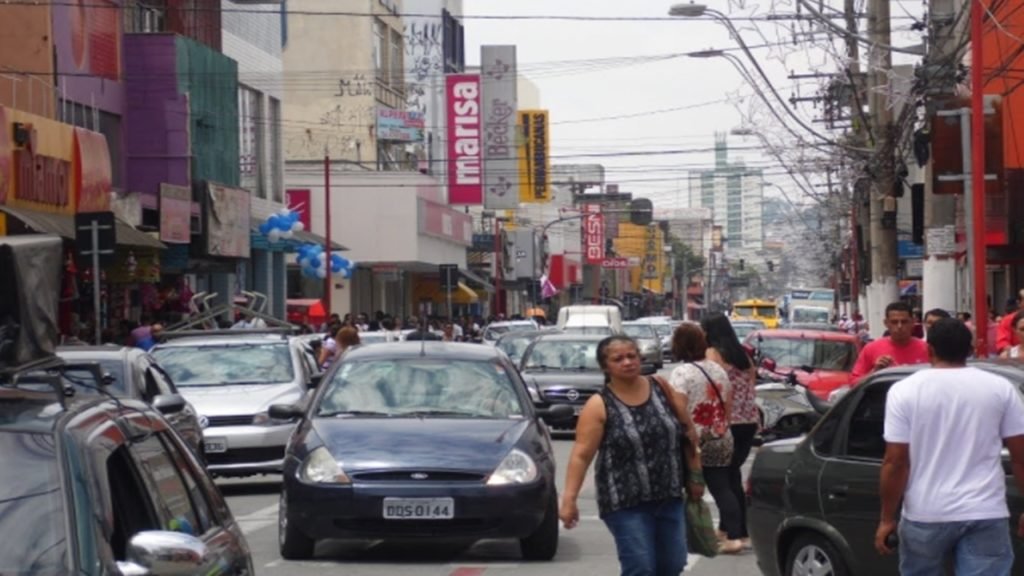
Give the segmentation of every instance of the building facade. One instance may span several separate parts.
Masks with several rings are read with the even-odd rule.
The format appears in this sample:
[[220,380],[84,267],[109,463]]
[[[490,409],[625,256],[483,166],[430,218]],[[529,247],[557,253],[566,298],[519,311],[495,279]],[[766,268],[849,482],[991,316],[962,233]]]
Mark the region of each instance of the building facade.
[[763,248],[764,237],[763,224],[763,174],[761,169],[748,167],[741,161],[729,161],[728,144],[724,135],[717,135],[715,146],[715,165],[709,169],[691,171],[689,177],[689,208],[711,208],[714,224],[723,228],[727,254],[755,253]]

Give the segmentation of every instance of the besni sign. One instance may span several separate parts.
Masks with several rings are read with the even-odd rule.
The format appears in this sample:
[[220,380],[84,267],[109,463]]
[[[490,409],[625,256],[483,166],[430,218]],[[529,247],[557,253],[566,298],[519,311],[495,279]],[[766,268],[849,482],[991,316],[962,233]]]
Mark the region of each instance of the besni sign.
[[586,204],[583,207],[587,215],[584,219],[584,225],[583,230],[586,261],[590,264],[601,264],[605,257],[604,223],[600,205],[596,204]]
[[481,78],[483,137],[484,204],[487,209],[516,209],[519,202],[519,178],[516,137],[517,133],[517,80],[516,49],[514,45],[500,46],[481,46]]
[[480,76],[471,74],[447,75],[446,81],[447,123],[448,137],[447,150],[448,160],[449,204],[457,204],[480,205],[483,201],[482,146],[481,137],[481,99]]

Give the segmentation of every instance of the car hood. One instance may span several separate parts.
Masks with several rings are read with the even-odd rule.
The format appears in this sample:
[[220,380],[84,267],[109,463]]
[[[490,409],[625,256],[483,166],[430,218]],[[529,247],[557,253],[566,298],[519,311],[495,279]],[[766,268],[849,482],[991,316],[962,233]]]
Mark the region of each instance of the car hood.
[[803,373],[798,371],[798,380],[819,397],[827,399],[828,395],[834,390],[843,386],[849,385],[852,381],[852,377],[850,372],[840,371],[831,371],[817,370],[810,374]]
[[604,376],[602,372],[585,372],[550,371],[546,372],[525,372],[524,377],[531,381],[539,390],[554,388],[567,388],[600,390],[604,385]]
[[327,418],[314,420],[313,427],[315,432],[347,472],[396,469],[433,469],[474,471],[490,474],[512,449],[530,425],[530,420],[497,419],[440,418]]
[[193,405],[197,413],[206,416],[219,416],[248,415],[264,412],[273,404],[290,404],[299,402],[304,392],[293,383],[282,384],[218,386],[189,386],[179,387],[180,394]]

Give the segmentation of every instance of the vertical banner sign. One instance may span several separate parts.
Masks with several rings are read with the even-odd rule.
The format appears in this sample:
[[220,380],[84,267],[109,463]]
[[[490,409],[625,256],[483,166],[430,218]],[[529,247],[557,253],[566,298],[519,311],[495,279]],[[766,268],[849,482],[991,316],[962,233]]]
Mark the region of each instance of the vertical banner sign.
[[447,168],[449,199],[449,204],[480,205],[483,201],[482,148],[481,135],[481,84],[479,75],[465,74],[456,74],[446,76],[447,141]]
[[659,277],[658,262],[658,255],[661,248],[658,239],[658,229],[656,224],[651,224],[646,229],[644,265],[644,279],[655,279]]
[[481,69],[483,129],[484,195],[484,206],[489,209],[516,209],[519,202],[519,179],[517,149],[517,91],[516,46],[481,46]]
[[583,230],[586,261],[589,264],[601,264],[605,257],[604,221],[601,212],[601,208],[599,204],[587,204],[583,206],[587,215],[584,219],[584,225]]
[[519,201],[523,203],[544,203],[550,201],[550,165],[548,123],[548,110],[527,110],[519,112],[519,127],[521,135],[518,148],[520,182]]

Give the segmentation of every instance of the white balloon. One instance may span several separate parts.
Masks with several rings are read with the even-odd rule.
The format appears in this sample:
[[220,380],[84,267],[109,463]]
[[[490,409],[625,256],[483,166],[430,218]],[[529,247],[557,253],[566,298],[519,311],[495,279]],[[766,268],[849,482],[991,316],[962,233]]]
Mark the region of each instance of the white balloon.
[[282,232],[281,231],[280,236],[283,238],[290,239],[294,236],[292,230],[287,230]]
[[325,279],[327,276],[327,270],[322,267],[317,269],[316,270],[316,274],[319,279]]
[[289,215],[291,211],[287,208],[282,208],[276,213],[281,216],[285,216],[285,217]]
[[277,243],[281,238],[281,231],[278,229],[273,229],[267,234],[268,240],[272,243]]
[[302,231],[305,229],[304,223],[300,221],[298,221],[293,224],[292,229],[293,232]]

